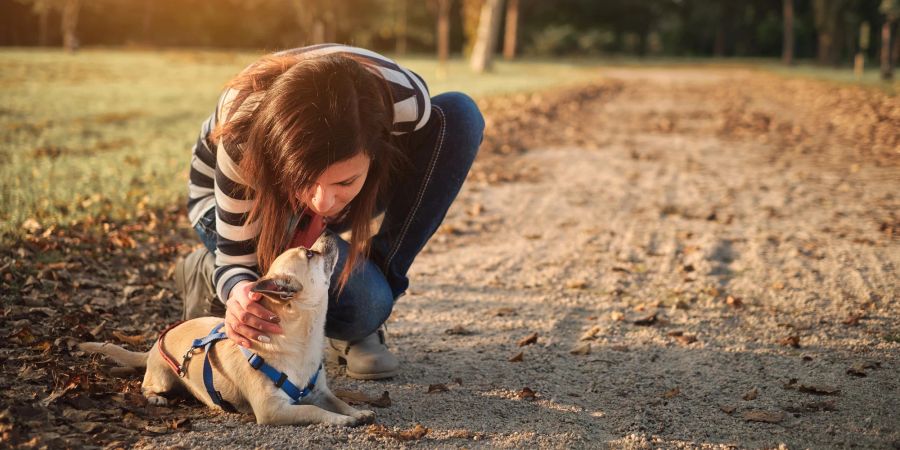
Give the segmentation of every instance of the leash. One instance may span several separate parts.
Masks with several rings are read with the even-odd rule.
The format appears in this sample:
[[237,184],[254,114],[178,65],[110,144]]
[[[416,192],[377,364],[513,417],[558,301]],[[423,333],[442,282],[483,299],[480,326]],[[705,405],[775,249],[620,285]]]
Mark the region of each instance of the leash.
[[[212,369],[209,357],[213,345],[220,340],[227,339],[226,333],[220,331],[224,325],[224,321],[214,327],[206,337],[193,340],[192,344],[183,357],[182,364],[177,364],[165,351],[163,347],[163,338],[167,332],[182,322],[178,322],[168,327],[161,333],[158,347],[163,358],[174,371],[181,377],[186,376],[186,364],[192,357],[196,349],[202,349],[205,354],[203,370],[204,387],[214,404],[229,412],[236,412],[235,408],[221,397],[220,392],[215,389]],[[271,366],[259,355],[239,346],[238,347],[247,359],[252,368],[261,372],[292,399],[292,404],[298,404],[302,399],[310,394],[315,387],[319,374],[323,367],[321,363],[305,387],[300,389],[290,381],[287,375]]]

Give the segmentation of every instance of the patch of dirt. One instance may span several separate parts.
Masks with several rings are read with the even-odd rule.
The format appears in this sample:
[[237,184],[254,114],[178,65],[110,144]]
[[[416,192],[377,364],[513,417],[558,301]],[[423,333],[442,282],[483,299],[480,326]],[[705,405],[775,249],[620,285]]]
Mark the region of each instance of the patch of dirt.
[[871,91],[739,70],[615,69],[589,87],[482,101],[489,133],[469,180],[442,226],[412,267],[410,294],[400,299],[388,324],[389,342],[404,366],[392,381],[360,383],[329,367],[329,385],[367,400],[389,393],[389,406],[377,409],[377,427],[348,429],[325,427],[258,427],[243,416],[208,412],[194,401],[161,410],[140,404],[138,374],[122,379],[106,374],[106,365],[73,353],[69,338],[138,342],[177,318],[179,306],[165,272],[176,255],[187,252],[193,238],[179,211],[152,212],[131,224],[86,224],[80,228],[43,230],[38,223],[27,240],[2,251],[2,378],[0,426],[4,443],[34,446],[133,445],[140,447],[272,446],[376,448],[407,445],[430,447],[774,447],[888,447],[900,444],[895,408],[900,403],[898,297],[900,182],[898,99]]

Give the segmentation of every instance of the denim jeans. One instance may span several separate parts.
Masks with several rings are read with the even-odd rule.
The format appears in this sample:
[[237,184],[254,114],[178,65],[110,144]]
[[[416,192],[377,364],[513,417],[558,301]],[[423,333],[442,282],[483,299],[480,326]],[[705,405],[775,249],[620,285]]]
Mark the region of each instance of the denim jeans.
[[[450,91],[432,98],[432,116],[425,128],[398,139],[398,144],[412,164],[392,182],[393,192],[388,196],[380,229],[372,239],[370,257],[358,264],[340,295],[337,294],[337,279],[345,265],[349,244],[338,237],[339,258],[334,272],[325,327],[327,338],[355,341],[369,335],[388,319],[397,298],[405,292],[409,284],[407,273],[415,258],[438,228],[463,184],[481,143],[484,129],[484,120],[475,102],[465,94]],[[194,226],[199,238],[211,252],[215,252],[216,241],[214,209],[210,211]]]

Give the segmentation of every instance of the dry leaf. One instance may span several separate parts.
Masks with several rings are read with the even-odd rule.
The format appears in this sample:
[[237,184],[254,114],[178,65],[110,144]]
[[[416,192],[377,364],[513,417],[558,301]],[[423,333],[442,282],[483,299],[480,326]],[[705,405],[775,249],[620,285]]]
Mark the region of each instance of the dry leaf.
[[840,393],[840,389],[834,386],[826,385],[822,385],[804,384],[802,383],[798,385],[798,391],[805,393],[813,394],[818,395],[836,395]]
[[148,339],[146,335],[127,335],[122,332],[118,330],[113,330],[111,333],[114,337],[122,342],[135,346],[140,346],[146,343]]
[[796,348],[800,348],[800,337],[797,335],[791,335],[779,340],[779,344],[783,346],[788,346]]
[[622,312],[618,311],[612,311],[610,314],[610,319],[613,321],[622,321],[625,319],[625,315]]
[[657,323],[657,315],[654,313],[642,318],[638,319],[633,322],[634,325],[643,326],[651,326]]
[[521,347],[528,345],[531,345],[537,343],[538,337],[538,333],[535,332],[525,337],[518,342],[518,346]]
[[566,283],[566,287],[570,289],[584,289],[588,287],[588,283],[586,280],[578,279],[571,279],[573,280],[568,280]]
[[581,344],[570,350],[570,353],[574,355],[586,355],[590,354],[591,350],[591,344],[588,342]]
[[676,387],[672,389],[667,391],[662,394],[662,397],[668,399],[674,398],[680,394],[680,388]]
[[857,314],[852,314],[842,321],[843,324],[849,326],[854,326],[858,325],[860,320],[865,316]]
[[429,433],[429,429],[419,424],[408,430],[398,431],[391,430],[383,425],[377,424],[372,424],[366,428],[366,432],[371,435],[405,441],[419,440]]
[[461,325],[457,325],[453,327],[445,330],[445,334],[452,335],[469,335],[476,334],[472,331],[467,329]]
[[732,307],[736,308],[740,308],[743,306],[743,302],[741,298],[729,295],[726,299],[726,304]]
[[748,401],[755,400],[758,396],[758,389],[754,387],[754,388],[748,391],[742,396],[743,400]]
[[501,317],[506,316],[512,316],[517,315],[517,311],[515,309],[508,307],[502,307],[495,310],[494,311],[494,315],[497,316]]
[[696,336],[692,335],[678,335],[680,336],[675,336],[675,339],[679,344],[684,345],[688,345],[697,341],[697,340]]
[[523,387],[522,390],[517,393],[517,397],[524,400],[535,400],[536,398],[536,392],[531,389],[532,388],[527,387]]
[[520,351],[520,352],[508,359],[509,362],[522,362],[524,358],[524,352]]
[[597,335],[601,333],[602,330],[600,326],[594,326],[580,336],[580,340],[584,341],[585,340],[590,340],[596,338]]
[[338,397],[349,403],[356,404],[368,404],[372,406],[383,408],[390,407],[392,403],[388,391],[383,391],[380,397],[371,396],[363,392],[337,389],[332,392]]
[[780,411],[751,410],[750,410],[743,413],[743,417],[747,422],[779,423],[784,419],[784,412]]
[[429,385],[427,393],[429,394],[439,392],[445,392],[449,390],[447,386],[445,384],[439,383],[437,384],[431,384]]
[[719,405],[720,410],[721,410],[727,414],[732,414],[737,408],[736,406],[732,405]]

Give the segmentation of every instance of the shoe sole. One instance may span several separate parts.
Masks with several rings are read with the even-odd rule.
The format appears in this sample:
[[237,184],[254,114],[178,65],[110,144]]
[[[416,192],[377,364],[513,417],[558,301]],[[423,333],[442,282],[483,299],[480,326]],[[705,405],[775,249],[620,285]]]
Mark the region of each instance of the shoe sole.
[[[347,367],[346,375],[352,378],[362,380],[377,380],[391,378],[395,376],[399,373],[399,368],[391,371],[376,373],[359,373],[351,371]],[[327,361],[342,366],[347,366],[347,362],[345,358],[334,354],[328,351]]]

